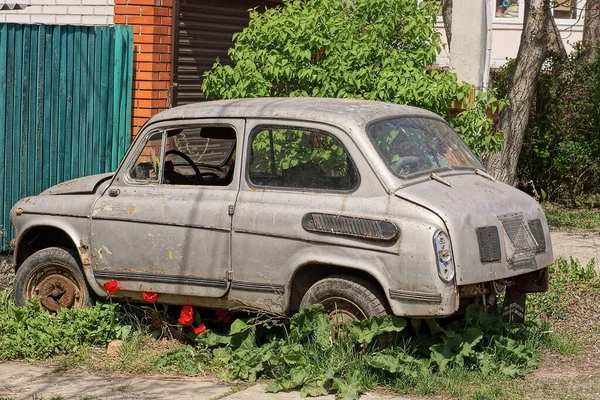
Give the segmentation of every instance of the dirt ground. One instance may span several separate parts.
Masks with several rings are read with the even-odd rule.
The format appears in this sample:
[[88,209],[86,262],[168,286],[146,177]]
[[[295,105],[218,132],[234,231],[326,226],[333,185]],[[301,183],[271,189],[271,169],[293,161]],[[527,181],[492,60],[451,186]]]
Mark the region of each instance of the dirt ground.
[[14,278],[14,271],[13,267],[12,258],[6,253],[0,253],[0,291],[10,286]]

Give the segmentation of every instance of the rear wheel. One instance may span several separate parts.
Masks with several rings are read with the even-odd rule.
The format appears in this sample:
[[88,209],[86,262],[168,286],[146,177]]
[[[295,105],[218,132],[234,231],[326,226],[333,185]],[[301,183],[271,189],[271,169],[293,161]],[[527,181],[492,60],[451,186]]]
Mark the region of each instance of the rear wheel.
[[[382,316],[391,314],[385,298],[377,287],[368,281],[348,275],[340,275],[326,278],[319,281],[309,288],[301,300],[300,306],[301,310],[316,304],[322,304],[329,314],[333,327],[335,336],[341,327],[355,321],[367,319],[374,316]],[[384,347],[392,346],[394,336],[385,334],[377,342]]]
[[51,247],[36,252],[26,259],[16,272],[14,291],[15,303],[19,306],[25,306],[28,300],[34,297],[40,297],[40,306],[49,311],[56,311],[65,307],[86,307],[91,306],[92,302],[85,280],[78,262],[71,252],[63,248]]

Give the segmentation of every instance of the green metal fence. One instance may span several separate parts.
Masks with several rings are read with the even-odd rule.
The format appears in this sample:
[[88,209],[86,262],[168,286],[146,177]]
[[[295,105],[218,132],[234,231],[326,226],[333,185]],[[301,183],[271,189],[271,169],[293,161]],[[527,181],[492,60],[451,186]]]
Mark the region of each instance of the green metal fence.
[[132,28],[127,26],[97,27],[0,24],[0,233],[0,251],[8,250],[8,240],[13,235],[8,216],[11,207],[20,198],[36,194],[51,186],[63,181],[86,175],[114,170],[129,145],[131,134],[131,110],[133,39]]

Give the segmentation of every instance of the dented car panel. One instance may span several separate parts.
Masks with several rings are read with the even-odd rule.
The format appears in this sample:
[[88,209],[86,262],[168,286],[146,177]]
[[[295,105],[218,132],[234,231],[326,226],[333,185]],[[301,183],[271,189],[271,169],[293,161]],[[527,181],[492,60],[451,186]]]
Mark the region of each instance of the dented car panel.
[[[428,152],[420,158],[406,155],[403,143],[395,147],[380,138],[391,131],[380,130],[374,139],[367,134],[370,126],[404,118],[415,118],[414,127],[426,119],[433,129],[445,122],[431,113],[416,108],[366,101],[327,99],[249,99],[201,103],[179,107],[157,114],[141,130],[115,173],[82,178],[60,184],[36,196],[19,201],[10,213],[17,232],[15,255],[17,269],[27,255],[39,247],[48,227],[64,232],[78,256],[89,284],[97,295],[105,295],[102,284],[114,278],[123,289],[112,297],[140,301],[142,291],[161,292],[160,302],[210,307],[295,312],[306,290],[319,279],[335,275],[354,275],[374,282],[393,314],[414,317],[450,316],[460,308],[462,298],[485,296],[493,281],[504,286],[514,283],[530,291],[541,290],[544,282],[526,285],[522,279],[538,280],[553,258],[547,223],[540,206],[526,194],[492,179],[476,167],[453,168],[452,162],[460,162],[460,148],[449,155],[440,147],[426,144],[427,130],[404,132]],[[443,137],[447,149],[457,139]],[[294,157],[285,158],[289,148],[294,148]],[[432,163],[443,168],[428,171]]]
[[[492,181],[473,174],[443,175],[451,186],[442,185],[432,180],[397,190],[396,196],[420,205],[434,212],[442,218],[452,238],[461,238],[452,242],[455,259],[457,285],[464,285],[509,278],[542,268],[552,263],[553,258],[548,227],[542,207],[526,194],[498,181]],[[512,266],[510,258],[513,245],[502,223],[502,219],[511,212],[515,213],[516,218],[522,217],[525,222],[539,220],[543,230],[543,240],[546,244],[544,251],[532,253],[531,262]],[[482,262],[476,232],[479,227],[496,227],[498,232],[500,255],[497,260]],[[469,209],[479,211],[466,213],[458,204],[462,204]]]

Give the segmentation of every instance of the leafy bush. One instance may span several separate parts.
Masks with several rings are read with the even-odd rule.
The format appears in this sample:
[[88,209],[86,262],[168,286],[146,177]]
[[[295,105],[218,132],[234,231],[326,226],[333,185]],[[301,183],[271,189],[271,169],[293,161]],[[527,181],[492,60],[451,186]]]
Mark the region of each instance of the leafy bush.
[[[205,75],[203,90],[209,98],[228,98],[299,96],[366,99],[418,106],[445,117],[453,101],[461,102],[470,95],[471,85],[461,85],[452,71],[431,68],[441,47],[440,35],[435,29],[437,9],[433,2],[419,2],[412,0],[361,0],[349,1],[327,0],[284,0],[281,6],[268,9],[263,13],[251,10],[249,27],[234,35],[235,46],[229,51],[233,66],[217,63]],[[477,152],[496,150],[502,143],[502,136],[496,131],[487,114],[488,110],[497,111],[506,105],[492,94],[481,94],[467,107],[467,111],[452,118],[451,122]]]
[[111,340],[126,337],[132,327],[121,324],[118,304],[97,304],[93,308],[83,309],[62,309],[56,313],[50,313],[42,309],[35,299],[30,301],[26,307],[19,307],[15,306],[8,291],[4,291],[0,296],[0,360],[6,360],[22,358],[35,359],[46,358],[57,354],[73,352],[83,345],[106,346]]
[[377,338],[383,335],[397,334],[405,329],[406,320],[396,317],[377,317],[351,324],[346,331],[339,332],[336,341],[332,341],[332,327],[324,307],[317,305],[302,311],[291,318],[288,324],[249,324],[239,319],[234,322],[228,334],[220,335],[210,331],[197,338],[197,344],[167,353],[156,361],[157,366],[178,366],[181,371],[193,375],[197,374],[199,365],[226,368],[224,379],[254,381],[260,377],[274,378],[273,382],[266,390],[272,392],[300,390],[302,395],[317,396],[335,393],[338,398],[358,398],[361,393],[378,384],[393,386],[398,380],[414,382],[432,378],[432,374],[443,374],[454,368],[465,368],[489,375],[515,377],[536,367],[538,362],[537,345],[529,339],[539,331],[535,325],[510,326],[505,324],[500,316],[485,313],[474,307],[469,307],[463,320],[456,321],[443,328],[433,320],[427,320],[432,334],[418,336],[404,345],[381,350]]

